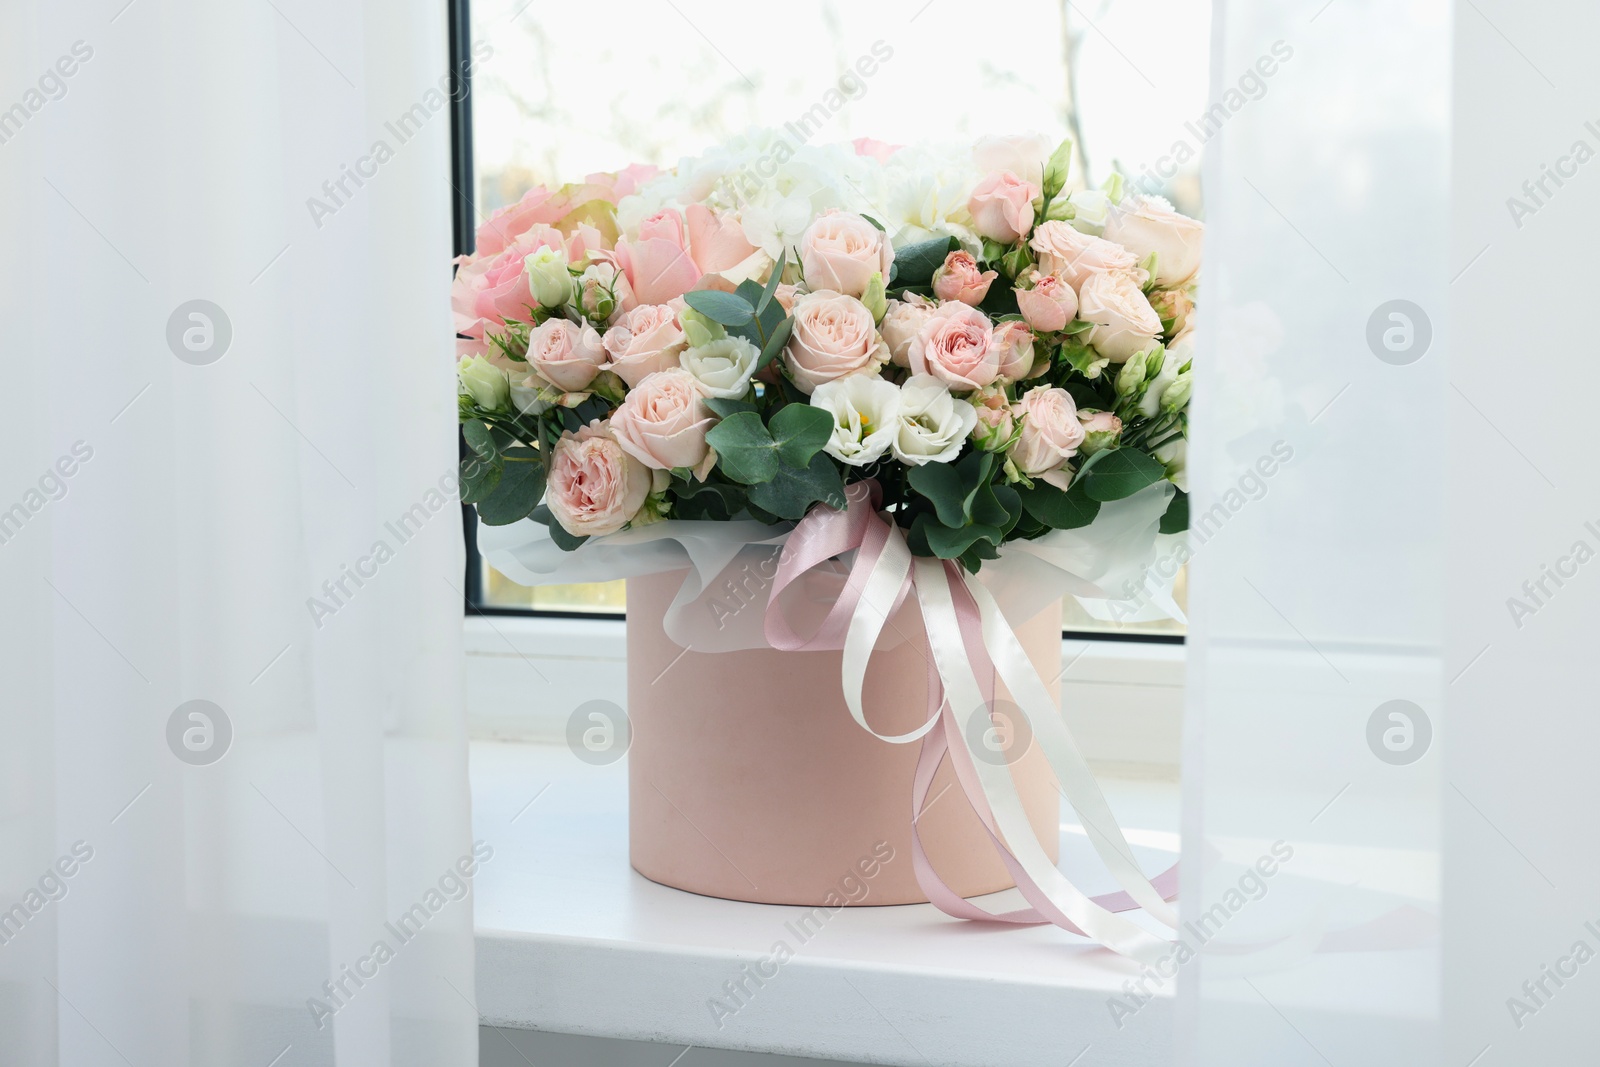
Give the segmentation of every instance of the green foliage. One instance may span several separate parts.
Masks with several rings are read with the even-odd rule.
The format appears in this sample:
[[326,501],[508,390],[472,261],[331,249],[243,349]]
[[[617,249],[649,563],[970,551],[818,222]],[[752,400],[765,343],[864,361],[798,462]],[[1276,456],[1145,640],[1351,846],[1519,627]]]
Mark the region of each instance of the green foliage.
[[539,504],[546,485],[546,470],[537,452],[529,448],[517,446],[507,449],[503,454],[503,467],[495,483],[476,504],[480,520],[485,524],[493,526],[507,525],[529,516]]
[[749,485],[765,483],[779,476],[781,466],[803,473],[832,434],[832,417],[823,409],[801,404],[790,404],[780,409],[766,425],[755,410],[732,412],[708,432],[707,439],[718,455],[718,467],[732,480]]
[[1189,495],[1181,490],[1176,492],[1160,522],[1159,531],[1164,534],[1174,534],[1186,531],[1189,526]]
[[1165,478],[1165,467],[1151,456],[1134,448],[1120,447],[1095,453],[1079,472],[1085,494],[1092,500],[1107,502],[1129,497],[1140,490]]
[[752,303],[742,296],[713,290],[696,290],[684,294],[685,301],[691,308],[712,320],[727,327],[736,327],[750,322],[756,312]]
[[547,526],[552,541],[560,548],[566,551],[574,550],[588,540],[587,536],[575,536],[567,532],[554,517],[547,505],[540,504],[529,517]]
[[1066,492],[1042,480],[1035,480],[1033,487],[1020,490],[1021,505],[1027,514],[1050,529],[1072,529],[1086,526],[1094,520],[1100,509],[1100,501],[1089,498],[1083,491],[1082,482],[1075,482]]
[[931,285],[934,271],[942,265],[949,252],[959,250],[959,241],[953,237],[942,237],[916,243],[896,250],[889,284],[899,288]]
[[796,520],[801,519],[815,502],[842,509],[846,504],[843,480],[837,467],[828,456],[819,452],[810,457],[809,463],[802,468],[781,464],[772,479],[753,486],[749,492],[749,503],[778,518]]

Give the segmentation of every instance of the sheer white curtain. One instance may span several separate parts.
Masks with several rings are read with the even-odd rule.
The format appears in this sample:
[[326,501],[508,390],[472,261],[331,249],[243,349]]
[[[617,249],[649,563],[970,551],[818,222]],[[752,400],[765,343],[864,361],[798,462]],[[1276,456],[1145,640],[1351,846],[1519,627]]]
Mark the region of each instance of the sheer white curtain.
[[43,5],[8,2],[0,42],[0,346],[6,355],[0,425],[0,1062],[9,1065],[462,1065],[476,1062],[470,881],[494,846],[471,841],[459,672],[461,537],[451,478],[455,446],[447,286],[449,121],[440,90],[448,65],[443,3],[145,0]]

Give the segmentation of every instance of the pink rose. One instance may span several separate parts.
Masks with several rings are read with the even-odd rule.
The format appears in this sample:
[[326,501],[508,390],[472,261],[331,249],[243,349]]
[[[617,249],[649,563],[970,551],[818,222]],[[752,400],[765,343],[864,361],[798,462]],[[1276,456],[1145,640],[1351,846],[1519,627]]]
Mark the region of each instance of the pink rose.
[[637,240],[618,240],[614,253],[616,263],[623,271],[636,298],[644,304],[663,304],[694,288],[703,273],[691,255],[687,228],[682,216],[676,210],[666,209],[648,217],[640,225]]
[[1011,381],[1018,381],[1031,376],[1034,368],[1034,333],[1025,321],[1011,320],[1000,324],[994,328],[991,344],[996,351],[999,368],[999,377]]
[[659,168],[648,164],[633,164],[615,173],[601,172],[588,175],[585,180],[595,193],[594,198],[604,199],[615,205],[623,197],[635,194],[641,185],[660,173]]
[[631,388],[649,374],[677,366],[680,353],[687,344],[675,308],[667,305],[642,304],[624,313],[604,335],[603,346],[611,358],[609,367]]
[[1136,353],[1153,347],[1162,331],[1161,320],[1142,291],[1140,278],[1125,272],[1094,274],[1085,280],[1080,291],[1080,317],[1094,325],[1084,339],[1100,353],[1114,363],[1124,363]]
[[978,448],[984,451],[1001,451],[1010,445],[1015,428],[1015,417],[1003,388],[995,386],[975,392],[967,400],[976,409],[977,419],[970,436]]
[[536,225],[551,225],[568,213],[569,199],[542,186],[535,186],[527,191],[517,202],[497,209],[479,227],[476,238],[475,255],[479,257],[493,257],[504,251],[514,243],[515,239]]
[[607,355],[598,333],[588,323],[581,326],[567,320],[552,318],[530,331],[527,360],[548,383],[565,392],[577,392],[586,389],[606,362]]
[[940,305],[924,324],[910,345],[908,356],[911,369],[917,374],[931,374],[958,390],[982,388],[994,382],[999,374],[999,353],[992,344],[993,328],[988,318],[981,312],[962,303],[952,301]]
[[631,457],[618,443],[606,423],[597,419],[575,433],[563,432],[552,453],[545,500],[555,520],[573,536],[598,536],[616,532],[628,524],[643,507],[652,485],[651,470]]
[[870,157],[880,163],[886,162],[891,156],[903,146],[889,144],[885,142],[871,138],[864,137],[853,140],[852,144],[857,155]]
[[780,282],[774,291],[774,297],[787,313],[792,313],[795,300],[799,293],[798,286],[793,284]]
[[1026,182],[1009,170],[988,175],[975,187],[967,205],[974,222],[974,227],[981,236],[1003,244],[1012,244],[1031,230],[1034,222],[1033,201],[1042,195],[1042,188],[1037,184]]
[[1080,232],[1067,223],[1059,221],[1045,221],[1034,233],[1029,245],[1036,254],[1040,272],[1058,275],[1080,293],[1083,282],[1093,274],[1117,271],[1145,273],[1138,268],[1139,259],[1124,247],[1107,240]]
[[646,466],[654,469],[699,468],[711,455],[705,436],[714,421],[697,380],[686,369],[674,368],[649,374],[626,394],[624,401],[611,416],[610,428],[623,449]]
[[1110,411],[1096,411],[1094,412],[1079,412],[1078,418],[1085,431],[1086,446],[1091,451],[1106,447],[1115,442],[1122,432],[1123,426],[1122,420]]
[[1039,386],[1026,393],[1015,407],[1015,413],[1022,421],[1021,431],[1009,456],[1023,474],[1034,477],[1058,470],[1076,453],[1085,436],[1085,428],[1079,420],[1074,400],[1069,392],[1058,387]]
[[969,252],[955,251],[948,254],[943,264],[933,274],[932,285],[935,296],[944,301],[959,301],[974,307],[983,301],[991,284],[998,276],[996,271],[980,272],[975,259]]
[[1060,332],[1076,316],[1079,306],[1078,296],[1071,285],[1058,276],[1049,274],[1041,275],[1036,271],[1029,276],[1032,288],[1016,288],[1015,294],[1021,314],[1032,328],[1042,333]]
[[526,257],[541,248],[564,250],[564,240],[559,232],[546,225],[538,225],[521,234],[507,247],[495,254],[459,258],[451,296],[456,333],[481,339],[487,326],[503,326],[508,318],[531,322],[535,303],[524,264]]
[[820,384],[857,373],[874,373],[888,360],[888,350],[876,330],[872,314],[858,299],[830,290],[821,290],[796,297],[792,314],[794,325],[785,350],[786,365],[797,388],[809,396]]
[[731,213],[717,214],[700,204],[692,204],[686,209],[689,245],[695,262],[703,274],[727,270],[736,266],[756,251],[755,246],[746,241],[741,224]]
[[1151,255],[1156,255],[1156,284],[1163,288],[1177,288],[1187,282],[1199,269],[1204,228],[1201,222],[1176,212],[1168,201],[1158,196],[1136,195],[1125,198],[1121,204],[1111,209],[1104,231],[1104,237],[1125,247],[1141,261]]
[[937,308],[938,304],[916,294],[906,293],[903,299],[892,299],[888,301],[887,309],[879,325],[880,334],[889,349],[892,362],[897,366],[909,368],[909,350],[912,341]]
[[864,294],[873,273],[881,273],[887,284],[894,257],[893,248],[886,235],[861,216],[833,209],[816,218],[802,235],[798,246],[805,281],[813,291],[828,290],[858,298]]
[[1045,162],[1052,152],[1053,143],[1039,134],[985,136],[974,144],[971,155],[972,163],[978,172],[986,174],[1009,171],[1030,184],[1042,185]]

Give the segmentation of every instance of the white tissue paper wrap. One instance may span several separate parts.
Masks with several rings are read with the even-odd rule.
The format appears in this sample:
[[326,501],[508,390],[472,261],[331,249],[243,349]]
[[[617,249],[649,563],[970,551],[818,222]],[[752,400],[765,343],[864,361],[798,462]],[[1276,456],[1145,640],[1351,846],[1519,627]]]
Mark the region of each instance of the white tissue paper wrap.
[[[544,525],[524,519],[508,526],[479,526],[477,543],[484,558],[504,575],[526,586],[598,582],[685,569],[688,573],[665,618],[665,632],[680,646],[715,652],[769,647],[763,634],[762,612],[718,612],[711,601],[770,577],[793,524],[769,526],[757,522],[667,520],[588,540],[573,552],[556,547]],[[1001,547],[999,559],[985,562],[978,575],[1013,627],[1030,618],[1059,598],[1072,595],[1094,618],[1133,621],[1184,617],[1171,598],[1172,577],[1159,578],[1151,566],[1163,552],[1171,554],[1184,535],[1160,535],[1159,522],[1176,490],[1163,481],[1122,500],[1104,503],[1092,524],[1077,529],[1054,530],[1035,540],[1014,540]],[[897,641],[891,630],[882,645]],[[840,580],[852,561],[844,559]]]

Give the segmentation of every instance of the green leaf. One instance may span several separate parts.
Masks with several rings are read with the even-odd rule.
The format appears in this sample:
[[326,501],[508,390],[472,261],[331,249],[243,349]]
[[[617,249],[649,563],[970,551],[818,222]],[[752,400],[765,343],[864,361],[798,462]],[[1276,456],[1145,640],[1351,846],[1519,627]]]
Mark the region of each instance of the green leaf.
[[684,294],[685,301],[690,307],[716,322],[726,326],[739,326],[750,322],[754,314],[754,310],[750,303],[740,296],[713,290],[696,290]]
[[1189,526],[1189,495],[1181,490],[1176,492],[1159,524],[1159,532],[1165,534],[1174,534],[1186,531]]
[[505,454],[504,468],[495,486],[477,505],[480,520],[486,525],[494,526],[507,525],[529,516],[539,504],[545,488],[546,472],[535,451],[525,448],[511,448]]
[[869,215],[862,215],[863,218],[881,232],[886,232],[884,225],[875,218]]
[[758,408],[755,404],[739,399],[711,397],[704,400],[708,407],[720,418],[727,418],[740,412],[757,412]]
[[756,365],[757,370],[763,369],[775,359],[787,343],[792,332],[793,324],[793,318],[785,317],[770,334],[764,346]]
[[725,521],[731,519],[744,508],[746,492],[742,487],[720,482],[692,482],[674,487],[675,497],[672,514],[674,518]]
[[955,559],[960,557],[981,540],[997,546],[1003,538],[1001,530],[995,527],[979,524],[971,524],[956,528],[952,528],[923,514],[917,518],[915,525],[923,526],[923,536],[932,554],[940,559]]
[[1078,372],[1091,380],[1099,378],[1110,361],[1091,348],[1070,337],[1061,347],[1059,358],[1070,365]]
[[1048,527],[1055,529],[1072,529],[1089,525],[1097,515],[1101,505],[1098,500],[1091,499],[1082,493],[1082,482],[1075,482],[1069,491],[1065,492],[1047,482],[1036,480],[1032,489],[1019,489],[1021,505],[1029,516]]
[[755,305],[755,311],[758,316],[764,312],[775,296],[778,287],[781,283],[787,260],[787,248],[782,248],[780,252],[780,257],[771,270],[767,284]]
[[462,424],[462,435],[469,448],[482,458],[492,460],[497,456],[499,450],[489,426],[481,420],[473,419]]
[[551,540],[564,551],[573,551],[587,540],[588,536],[575,536],[566,531],[555,518],[547,506],[540,504],[529,517],[548,527]]
[[734,481],[750,484],[767,482],[777,474],[780,467],[776,444],[757,412],[743,410],[725,418],[707,432],[707,441],[718,454],[717,466]]
[[955,463],[931,463],[911,468],[908,475],[909,486],[933,503],[940,522],[952,528],[964,527],[971,519],[974,499],[980,489],[988,480],[994,458],[992,453],[973,452]]
[[1161,481],[1165,476],[1164,466],[1151,456],[1134,448],[1118,448],[1095,454],[1095,464],[1086,475],[1079,473],[1084,480],[1084,492],[1092,499],[1104,502],[1123,499],[1154,483]]
[[890,283],[896,286],[930,286],[933,273],[945,260],[949,252],[957,250],[961,245],[955,237],[941,237],[909,245],[896,250]]
[[1075,319],[1060,332],[1068,336],[1076,336],[1087,332],[1093,328],[1094,324],[1085,320]]
[[460,501],[465,504],[476,504],[488,496],[499,482],[502,472],[502,467],[481,458],[468,458],[461,461],[459,483]]
[[808,466],[802,469],[782,465],[771,480],[754,486],[749,493],[750,503],[776,517],[797,520],[803,517],[812,505],[819,502],[841,510],[846,504],[843,481],[838,469],[827,455],[820,453],[812,456]]
[[817,453],[826,445],[832,434],[834,424],[832,415],[824,409],[808,405],[790,404],[781,409],[770,421],[769,429],[775,444],[778,457],[785,465],[796,468],[806,468]]

